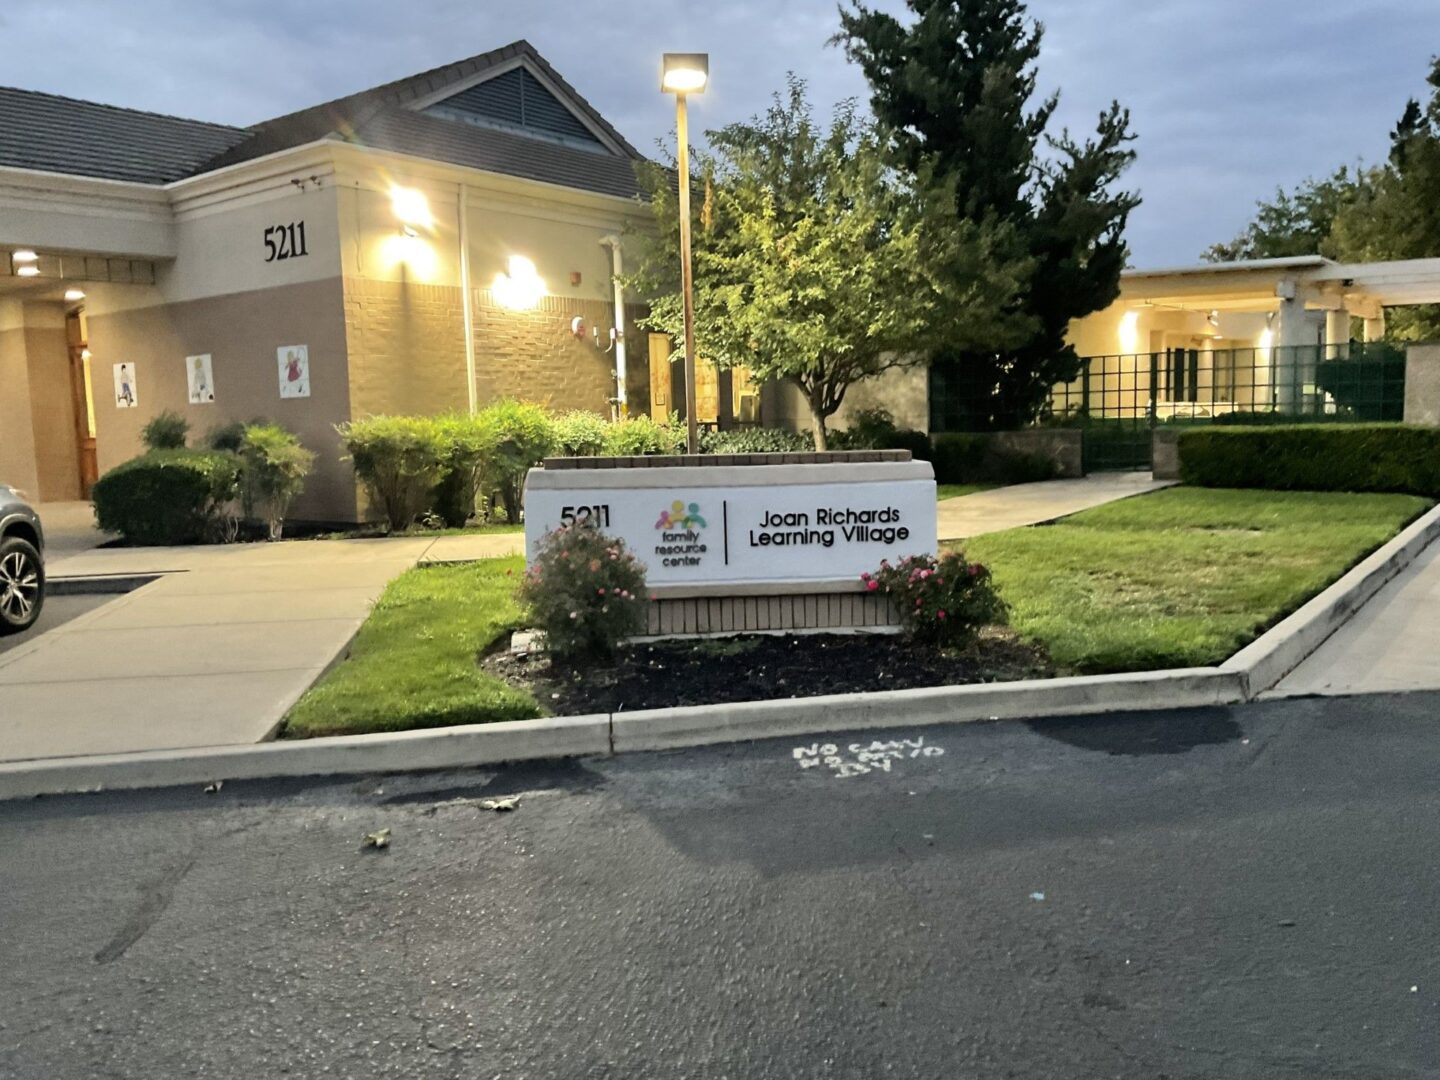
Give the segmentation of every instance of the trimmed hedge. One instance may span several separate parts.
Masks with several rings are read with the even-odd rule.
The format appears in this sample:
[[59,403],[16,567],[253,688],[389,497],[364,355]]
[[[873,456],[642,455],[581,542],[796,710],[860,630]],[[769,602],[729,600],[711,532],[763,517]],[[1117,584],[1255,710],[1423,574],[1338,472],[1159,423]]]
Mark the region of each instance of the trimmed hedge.
[[95,483],[92,494],[97,521],[102,530],[119,533],[128,543],[140,545],[169,545],[193,543],[212,539],[222,507],[236,496],[241,461],[235,454],[207,451],[171,449],[152,451],[111,469]]
[[710,429],[703,431],[700,436],[700,452],[710,454],[737,454],[792,453],[813,451],[813,438],[809,433],[790,431],[786,429],[750,427],[726,431]]
[[1182,432],[1178,439],[1181,478],[1186,483],[1211,487],[1360,492],[1400,492],[1432,497],[1440,496],[1440,429],[1398,424],[1307,424],[1290,426],[1197,428]]
[[946,484],[958,484],[971,483],[981,480],[988,442],[986,435],[969,433],[942,433],[931,436],[931,458],[937,483]]

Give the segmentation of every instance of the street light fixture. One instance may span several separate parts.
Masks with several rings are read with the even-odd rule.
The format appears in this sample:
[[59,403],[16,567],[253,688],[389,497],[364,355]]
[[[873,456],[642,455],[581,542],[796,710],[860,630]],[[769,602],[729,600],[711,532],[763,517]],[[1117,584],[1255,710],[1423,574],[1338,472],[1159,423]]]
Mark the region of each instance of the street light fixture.
[[687,94],[703,92],[708,81],[708,53],[665,53],[662,59],[662,90],[676,95],[677,155],[679,202],[684,348],[685,359],[684,370],[687,416],[687,453],[698,454],[697,400],[694,335],[693,289],[691,254],[690,189],[688,134]]

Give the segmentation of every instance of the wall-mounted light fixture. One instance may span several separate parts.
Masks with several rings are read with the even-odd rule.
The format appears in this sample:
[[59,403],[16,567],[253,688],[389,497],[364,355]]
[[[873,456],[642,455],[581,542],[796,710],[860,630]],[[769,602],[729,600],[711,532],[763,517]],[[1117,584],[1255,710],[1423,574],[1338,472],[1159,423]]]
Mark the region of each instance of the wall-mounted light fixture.
[[15,272],[18,276],[25,277],[31,277],[38,276],[40,272],[38,266],[31,264],[24,264],[16,267]]
[[524,256],[512,255],[508,261],[508,271],[497,274],[491,289],[497,302],[503,306],[515,310],[526,310],[534,308],[546,293],[546,287],[533,262]]
[[38,259],[38,255],[35,251],[28,249],[19,249],[12,252],[12,261],[18,264],[29,263],[35,263]]
[[1139,311],[1127,311],[1121,317],[1118,329],[1119,349],[1122,354],[1132,354],[1138,352],[1139,336],[1138,327]]
[[64,296],[65,301],[76,302],[85,299],[86,295],[84,291],[78,288],[70,288],[65,291]]
[[390,193],[392,211],[400,223],[402,234],[414,237],[418,228],[433,228],[433,216],[427,199],[424,193],[416,189],[392,185]]

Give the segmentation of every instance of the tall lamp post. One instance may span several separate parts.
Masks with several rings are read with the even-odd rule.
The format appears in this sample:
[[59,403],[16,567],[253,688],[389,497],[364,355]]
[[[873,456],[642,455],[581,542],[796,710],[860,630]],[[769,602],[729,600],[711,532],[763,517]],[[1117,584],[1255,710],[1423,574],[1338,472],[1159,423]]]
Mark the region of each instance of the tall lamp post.
[[693,290],[691,255],[690,181],[688,143],[687,94],[703,92],[708,81],[708,53],[665,53],[662,62],[662,90],[676,95],[680,235],[684,349],[684,369],[687,412],[687,442],[689,454],[698,454],[697,398],[694,335]]

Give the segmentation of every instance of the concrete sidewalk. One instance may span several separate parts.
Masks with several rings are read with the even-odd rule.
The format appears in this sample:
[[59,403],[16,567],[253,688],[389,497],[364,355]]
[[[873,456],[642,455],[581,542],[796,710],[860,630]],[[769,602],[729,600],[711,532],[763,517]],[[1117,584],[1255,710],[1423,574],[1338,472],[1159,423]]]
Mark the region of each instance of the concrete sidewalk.
[[954,540],[1048,521],[1117,500],[1171,486],[1174,481],[1154,481],[1149,472],[1096,473],[1083,478],[1048,481],[1004,487],[941,501],[938,505],[939,540]]
[[1265,696],[1331,695],[1440,689],[1440,555],[1440,543],[1433,544],[1381,590],[1317,650]]
[[58,545],[49,567],[51,580],[159,575],[155,580],[0,655],[0,761],[257,742],[265,738],[304,691],[342,654],[387,582],[418,562],[467,560],[519,552],[524,544],[520,533],[159,548],[87,548],[77,533],[73,543]]

